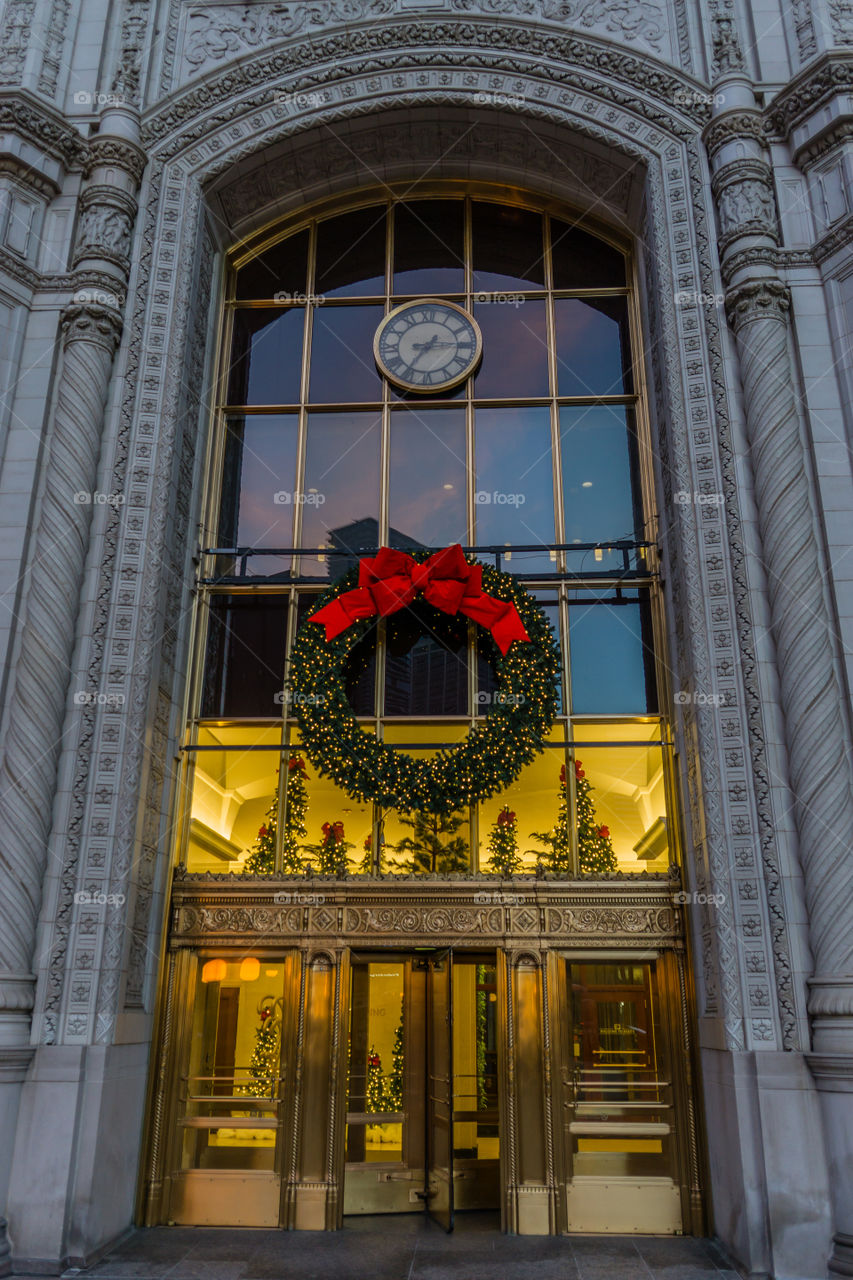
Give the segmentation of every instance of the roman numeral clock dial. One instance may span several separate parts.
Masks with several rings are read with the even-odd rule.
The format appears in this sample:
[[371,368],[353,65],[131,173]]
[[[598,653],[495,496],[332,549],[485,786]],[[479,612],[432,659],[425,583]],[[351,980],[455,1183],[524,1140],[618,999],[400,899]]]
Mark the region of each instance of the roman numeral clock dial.
[[474,318],[463,308],[453,303],[428,299],[422,299],[396,307],[379,325],[374,340],[374,355],[379,369],[388,380],[403,390],[432,394],[455,388],[474,371],[482,355],[482,335]]

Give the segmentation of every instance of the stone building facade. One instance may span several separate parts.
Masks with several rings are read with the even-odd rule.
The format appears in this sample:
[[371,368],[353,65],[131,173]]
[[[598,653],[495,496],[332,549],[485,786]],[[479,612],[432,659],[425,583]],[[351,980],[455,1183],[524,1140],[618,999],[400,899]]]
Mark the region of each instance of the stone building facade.
[[[283,1035],[296,1037],[280,1100],[281,1157],[259,1196],[283,1197],[269,1225],[336,1229],[346,1206],[344,1146],[343,1044],[358,955],[406,955],[412,984],[417,951],[441,943],[471,956],[487,939],[498,975],[501,1166],[494,1176],[505,1229],[538,1232],[590,1229],[579,1184],[565,1170],[583,1143],[561,1129],[558,1078],[574,1066],[557,1041],[572,963],[657,964],[673,1069],[679,1173],[624,1182],[618,1229],[713,1232],[749,1274],[795,1280],[853,1274],[853,754],[850,689],[853,642],[853,479],[848,441],[853,363],[853,13],[840,1],[714,0],[358,0],[215,2],[180,0],[6,0],[0,19],[0,521],[2,525],[2,763],[0,771],[0,1188],[9,1254],[22,1272],[85,1264],[136,1222],[162,1222],[183,1174],[168,1154],[182,1111],[181,1027],[193,1018],[194,960],[267,948],[286,959]],[[561,883],[531,874],[490,911],[478,910],[490,884],[477,872],[446,879],[327,877],[316,902],[282,910],[283,879],[242,883],[186,864],[185,744],[206,549],[219,545],[206,512],[230,279],[284,227],[413,194],[535,209],[624,246],[647,425],[647,484],[654,510],[652,588],[660,593],[661,712],[668,727],[680,873]],[[675,1187],[676,1219],[645,1204]],[[521,1134],[538,1124],[543,1138],[532,1153]],[[305,1115],[327,1136],[312,1150]],[[541,1110],[523,1112],[529,1081]]]

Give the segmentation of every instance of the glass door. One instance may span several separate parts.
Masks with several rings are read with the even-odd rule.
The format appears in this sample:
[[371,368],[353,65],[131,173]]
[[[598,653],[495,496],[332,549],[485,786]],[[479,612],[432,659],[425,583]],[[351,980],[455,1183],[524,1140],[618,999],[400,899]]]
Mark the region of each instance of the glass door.
[[449,1233],[454,1229],[454,1089],[453,1048],[453,965],[450,949],[429,957],[427,975],[427,1081],[426,1112],[426,1210],[429,1216]]
[[499,1209],[500,1187],[496,969],[494,955],[453,957],[448,950],[426,950],[407,955],[392,953],[352,956],[349,1034],[344,1193],[344,1215],[425,1211],[446,1230],[451,1230],[455,1209]]
[[167,1220],[181,1224],[267,1227],[279,1225],[281,1189],[280,1154],[288,1076],[290,1001],[299,982],[293,953],[283,956],[187,957],[187,1017],[179,1031],[172,1123],[167,1140],[170,1170]]
[[655,961],[642,963],[628,959],[612,963],[565,961],[568,1044],[568,1066],[563,1073],[563,1109],[567,1175],[566,1194],[568,1231],[676,1233],[682,1230],[681,1194],[677,1175],[677,1120],[672,1055],[662,1016]]

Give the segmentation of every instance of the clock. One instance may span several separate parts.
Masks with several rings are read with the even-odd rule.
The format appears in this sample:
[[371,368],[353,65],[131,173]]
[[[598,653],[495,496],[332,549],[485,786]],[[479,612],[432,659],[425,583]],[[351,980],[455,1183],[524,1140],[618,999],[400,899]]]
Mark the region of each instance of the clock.
[[482,334],[474,318],[463,308],[453,303],[434,299],[422,299],[402,304],[390,312],[379,325],[374,338],[374,356],[380,371],[396,386],[407,391],[434,393],[452,389],[465,380],[476,368],[482,355]]

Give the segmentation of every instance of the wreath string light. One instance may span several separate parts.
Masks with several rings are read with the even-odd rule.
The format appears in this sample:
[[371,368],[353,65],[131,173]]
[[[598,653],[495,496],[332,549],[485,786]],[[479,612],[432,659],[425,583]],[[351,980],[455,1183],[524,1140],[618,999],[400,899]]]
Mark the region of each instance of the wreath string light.
[[[556,712],[560,654],[550,625],[541,607],[511,576],[466,558],[457,544],[436,553],[407,553],[383,547],[375,558],[365,558],[324,592],[296,635],[288,681],[304,751],[315,767],[354,799],[404,811],[453,812],[472,802],[485,800],[513,782],[523,768],[542,751]],[[460,614],[477,622],[489,634],[497,683],[486,712],[458,745],[438,749],[428,758],[417,758],[388,746],[361,728],[345,691],[346,660],[380,615],[385,617],[411,605],[420,596],[426,625],[435,617]]]

